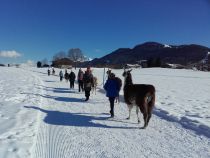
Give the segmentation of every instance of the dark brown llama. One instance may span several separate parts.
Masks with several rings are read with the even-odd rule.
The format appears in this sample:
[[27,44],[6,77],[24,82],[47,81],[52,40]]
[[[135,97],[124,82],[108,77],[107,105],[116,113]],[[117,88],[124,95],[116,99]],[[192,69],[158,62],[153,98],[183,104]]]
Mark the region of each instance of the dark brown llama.
[[138,123],[140,123],[140,120],[138,114],[139,108],[143,116],[144,120],[144,124],[143,128],[146,128],[148,124],[152,114],[152,110],[154,106],[155,102],[155,88],[153,85],[141,84],[133,84],[132,79],[131,73],[129,73],[133,70],[128,70],[127,72],[124,68],[123,78],[124,76],[124,99],[129,109],[129,117],[126,119],[130,119],[131,112],[131,108],[132,110],[133,106],[136,106],[136,112],[138,120]]

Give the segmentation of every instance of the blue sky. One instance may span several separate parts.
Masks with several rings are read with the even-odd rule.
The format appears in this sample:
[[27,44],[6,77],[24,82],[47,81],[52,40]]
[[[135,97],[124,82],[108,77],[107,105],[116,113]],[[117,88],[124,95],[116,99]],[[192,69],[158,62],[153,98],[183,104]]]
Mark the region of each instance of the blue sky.
[[[55,53],[62,51],[66,52],[71,48],[80,48],[85,55],[92,58],[101,57],[119,48],[132,48],[136,45],[149,41],[154,41],[166,44],[189,44],[194,43],[210,47],[210,0],[0,0],[0,63],[17,62],[24,62],[28,60],[32,60],[37,61],[46,58],[50,61]],[[16,59],[11,57],[16,56],[10,52],[18,52]],[[10,58],[6,57],[3,53],[10,53]]]

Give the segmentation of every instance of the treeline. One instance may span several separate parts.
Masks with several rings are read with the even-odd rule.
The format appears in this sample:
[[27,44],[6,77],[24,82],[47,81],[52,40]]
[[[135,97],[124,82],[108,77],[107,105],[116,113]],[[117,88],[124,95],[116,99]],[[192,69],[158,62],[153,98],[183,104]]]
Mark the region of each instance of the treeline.
[[[82,62],[90,60],[85,56],[80,48],[71,48],[67,53],[63,51],[61,51],[55,54],[52,58],[52,63],[61,59],[67,58],[73,62],[75,63],[75,67],[76,67],[76,63],[78,62]],[[48,60],[46,59],[41,60],[43,61],[39,61],[38,60],[37,65],[38,68],[43,67],[47,67],[52,66],[48,64]]]
[[148,59],[147,62],[147,67],[161,67],[163,64],[161,60],[161,58],[157,57],[159,58],[154,58],[152,57]]

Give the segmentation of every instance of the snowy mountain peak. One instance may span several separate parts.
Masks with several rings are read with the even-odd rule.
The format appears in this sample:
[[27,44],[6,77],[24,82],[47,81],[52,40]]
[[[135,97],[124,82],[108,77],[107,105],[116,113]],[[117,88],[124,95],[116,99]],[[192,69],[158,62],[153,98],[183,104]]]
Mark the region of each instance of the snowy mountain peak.
[[164,44],[164,48],[171,48],[171,46],[166,44]]

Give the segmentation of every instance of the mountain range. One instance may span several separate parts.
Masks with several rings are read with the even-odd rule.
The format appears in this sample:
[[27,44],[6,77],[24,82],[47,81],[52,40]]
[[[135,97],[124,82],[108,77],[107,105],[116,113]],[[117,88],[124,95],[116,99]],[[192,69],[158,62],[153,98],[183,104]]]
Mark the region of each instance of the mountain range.
[[115,67],[121,67],[125,65],[126,64],[136,64],[143,60],[156,59],[160,59],[162,63],[180,64],[185,65],[199,62],[205,58],[209,51],[210,53],[210,48],[203,46],[195,44],[183,45],[168,45],[155,42],[147,42],[142,44],[137,45],[133,48],[120,48],[100,58],[96,58],[91,61],[83,63],[82,65],[84,66],[88,65],[98,67],[102,67],[107,65]]

